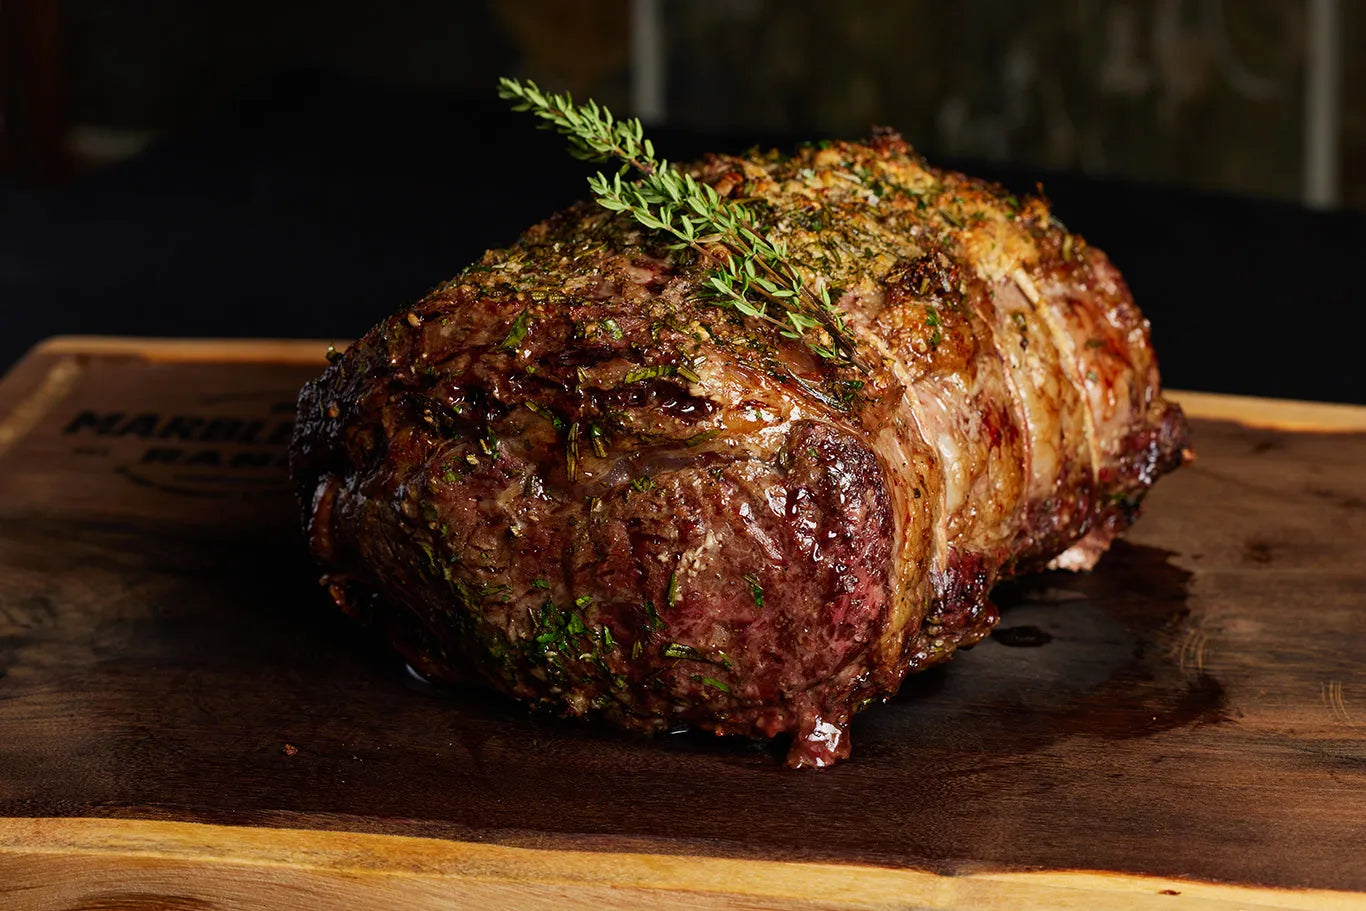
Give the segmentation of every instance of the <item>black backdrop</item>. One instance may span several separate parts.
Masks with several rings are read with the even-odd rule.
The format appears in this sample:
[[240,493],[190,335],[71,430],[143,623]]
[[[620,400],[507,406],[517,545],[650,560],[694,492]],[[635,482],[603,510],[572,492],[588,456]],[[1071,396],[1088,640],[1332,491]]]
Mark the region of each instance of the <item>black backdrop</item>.
[[[273,79],[236,103],[164,138],[137,158],[52,189],[0,178],[0,368],[7,367],[37,340],[59,333],[349,338],[458,270],[487,247],[509,243],[525,226],[585,193],[586,167],[565,155],[561,141],[490,101],[398,93],[305,73]],[[1366,305],[1355,273],[1366,253],[1366,217],[1073,175],[1032,172],[981,163],[933,159],[1027,192],[1041,180],[1059,218],[1112,255],[1150,318],[1167,385],[1221,392],[1366,403],[1366,371],[1358,350],[1366,330]],[[708,149],[739,150],[753,144],[789,146],[801,136],[683,134],[665,129],[654,131],[661,152],[678,161]]]

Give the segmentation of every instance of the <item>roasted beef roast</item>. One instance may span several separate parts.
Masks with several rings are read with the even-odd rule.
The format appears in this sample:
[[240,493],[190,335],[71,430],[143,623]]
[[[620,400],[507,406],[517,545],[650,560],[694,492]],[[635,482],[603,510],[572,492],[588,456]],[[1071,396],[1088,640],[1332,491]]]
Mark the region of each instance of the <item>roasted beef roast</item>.
[[829,288],[857,342],[860,365],[829,359],[708,294],[706,277],[718,264],[707,250],[677,249],[625,216],[585,203],[553,216],[374,328],[302,390],[291,463],[312,549],[337,604],[372,621],[416,670],[436,681],[474,681],[566,716],[588,716],[641,732],[691,727],[758,738],[791,737],[790,765],[822,767],[848,755],[850,717],[895,693],[904,678],[983,638],[998,618],[988,595],[998,579],[1048,566],[1087,569],[1134,517],[1146,489],[1182,461],[1188,431],[1180,409],[1162,399],[1148,326],[1110,260],[1051,216],[1046,202],[928,166],[895,135],[882,133],[866,144],[833,143],[780,153],[709,157],[689,170],[729,200],[744,200],[767,236],[783,241],[810,281]]

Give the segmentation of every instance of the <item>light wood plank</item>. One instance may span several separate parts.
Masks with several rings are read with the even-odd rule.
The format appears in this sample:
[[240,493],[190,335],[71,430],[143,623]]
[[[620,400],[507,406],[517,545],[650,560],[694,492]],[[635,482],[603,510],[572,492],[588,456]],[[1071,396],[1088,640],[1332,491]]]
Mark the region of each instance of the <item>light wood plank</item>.
[[131,895],[203,902],[210,908],[372,908],[437,909],[502,907],[538,908],[676,908],[1001,909],[1069,911],[1101,907],[1137,911],[1264,909],[1366,909],[1366,895],[1316,890],[1280,890],[1081,871],[970,874],[956,877],[877,867],[733,860],[692,856],[534,849],[387,835],[239,827],[151,821],[40,818],[0,820],[0,895],[9,909],[87,906],[97,899]]
[[1235,422],[1245,426],[1289,431],[1342,433],[1366,431],[1366,406],[1358,405],[1208,393],[1183,390],[1166,390],[1165,396],[1179,403],[1190,417]]
[[195,338],[164,338],[72,335],[52,337],[37,345],[30,353],[55,356],[78,355],[113,357],[128,356],[163,362],[260,363],[316,363],[320,370],[326,363],[325,355],[330,344],[341,350],[349,344],[348,340],[303,339]]

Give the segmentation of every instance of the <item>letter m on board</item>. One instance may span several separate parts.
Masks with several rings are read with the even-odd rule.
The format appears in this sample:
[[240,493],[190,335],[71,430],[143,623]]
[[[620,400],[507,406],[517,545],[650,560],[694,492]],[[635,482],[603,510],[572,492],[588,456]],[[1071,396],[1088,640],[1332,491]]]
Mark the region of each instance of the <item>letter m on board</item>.
[[80,413],[68,423],[63,432],[68,435],[78,433],[84,430],[92,430],[95,434],[100,436],[109,435],[124,417],[123,412],[118,412],[102,414],[87,410]]

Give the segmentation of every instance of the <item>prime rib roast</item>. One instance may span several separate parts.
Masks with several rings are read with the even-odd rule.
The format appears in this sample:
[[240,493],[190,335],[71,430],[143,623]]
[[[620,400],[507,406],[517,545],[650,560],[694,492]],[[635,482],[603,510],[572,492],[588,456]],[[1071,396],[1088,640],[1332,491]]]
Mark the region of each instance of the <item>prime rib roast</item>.
[[895,693],[903,679],[984,638],[998,618],[988,595],[998,579],[1046,567],[1087,569],[1135,516],[1146,489],[1184,459],[1188,429],[1179,407],[1163,400],[1147,324],[1110,260],[1051,216],[1046,202],[926,165],[897,135],[880,132],[868,142],[812,145],[789,155],[710,156],[688,170],[729,200],[745,200],[767,236],[782,240],[810,279],[830,289],[856,342],[861,366],[823,357],[769,325],[721,306],[705,287],[713,256],[678,248],[624,216],[586,202],[551,217],[372,329],[302,390],[291,464],[313,554],[338,605],[373,622],[416,671],[435,681],[477,682],[549,710],[649,732],[689,727],[756,738],[790,737],[789,765],[821,767],[848,756],[850,717]]

